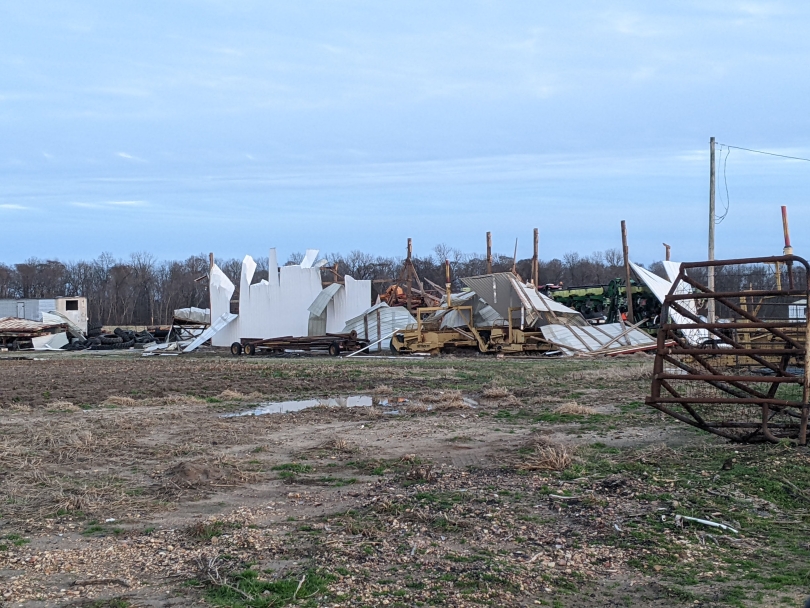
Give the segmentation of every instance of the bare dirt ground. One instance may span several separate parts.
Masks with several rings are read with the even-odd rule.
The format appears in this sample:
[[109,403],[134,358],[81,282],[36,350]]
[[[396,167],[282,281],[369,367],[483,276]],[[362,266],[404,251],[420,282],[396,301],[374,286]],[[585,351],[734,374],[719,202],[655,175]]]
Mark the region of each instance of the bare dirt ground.
[[[790,446],[735,446],[699,433],[644,406],[652,360],[644,355],[598,361],[447,358],[426,361],[232,358],[224,355],[144,359],[123,355],[56,355],[33,359],[0,358],[0,605],[113,607],[160,606],[620,606],[799,606],[810,588],[810,471],[807,449]],[[373,395],[374,407],[319,407],[288,414],[224,417],[266,400]],[[676,519],[677,514],[731,525],[734,532]]]

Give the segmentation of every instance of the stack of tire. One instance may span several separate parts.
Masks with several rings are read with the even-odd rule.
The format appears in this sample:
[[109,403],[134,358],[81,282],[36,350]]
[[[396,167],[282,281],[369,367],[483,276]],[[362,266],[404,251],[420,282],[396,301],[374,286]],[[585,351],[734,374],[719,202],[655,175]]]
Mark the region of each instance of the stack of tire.
[[102,324],[98,323],[90,323],[88,326],[87,339],[83,340],[75,339],[65,348],[69,350],[116,350],[127,349],[135,346],[135,344],[145,344],[157,341],[155,337],[147,331],[136,332],[119,328],[115,329],[112,334],[106,333],[102,333]]

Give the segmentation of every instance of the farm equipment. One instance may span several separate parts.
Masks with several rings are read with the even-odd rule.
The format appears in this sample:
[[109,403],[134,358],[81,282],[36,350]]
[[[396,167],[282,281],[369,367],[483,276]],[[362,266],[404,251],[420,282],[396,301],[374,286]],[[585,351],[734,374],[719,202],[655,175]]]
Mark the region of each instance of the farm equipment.
[[422,307],[416,310],[416,324],[396,333],[391,340],[391,351],[397,353],[431,353],[452,352],[460,348],[474,349],[482,353],[525,353],[540,354],[556,349],[544,338],[539,326],[549,322],[560,322],[561,318],[568,317],[565,321],[575,324],[586,324],[580,314],[556,303],[536,291],[533,286],[521,282],[511,273],[498,273],[462,279],[469,290],[460,294],[451,294],[448,265],[446,294],[440,306]]
[[619,322],[621,314],[625,313],[623,320],[631,324],[635,324],[644,321],[639,328],[655,335],[660,315],[661,306],[653,293],[645,286],[631,280],[631,290],[633,301],[634,320],[626,319],[627,305],[627,292],[624,280],[617,278],[612,280],[606,285],[597,285],[547,290],[547,295],[555,301],[579,312],[592,324]]
[[248,355],[263,354],[280,354],[290,350],[326,354],[337,356],[344,352],[353,352],[368,346],[369,342],[358,338],[356,331],[345,334],[328,334],[320,336],[314,336],[296,337],[290,336],[267,339],[249,339],[245,338],[233,343],[230,348],[232,355],[237,356],[244,354]]

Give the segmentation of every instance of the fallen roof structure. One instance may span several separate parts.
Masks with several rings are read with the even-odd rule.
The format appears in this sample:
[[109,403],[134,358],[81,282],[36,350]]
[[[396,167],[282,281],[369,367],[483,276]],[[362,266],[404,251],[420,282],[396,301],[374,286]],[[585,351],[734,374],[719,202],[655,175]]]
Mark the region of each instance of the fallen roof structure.
[[[0,321],[0,344],[14,348],[27,347],[46,349],[45,344],[50,343],[55,334],[65,335],[68,325],[63,322],[40,322],[14,317],[2,317]],[[59,338],[54,344],[63,341]],[[37,340],[42,337],[45,340]]]
[[539,327],[545,324],[564,322],[573,325],[587,325],[587,322],[580,313],[557,302],[539,292],[533,285],[521,282],[513,273],[504,272],[460,279],[465,284],[498,313],[502,319],[508,319],[523,315],[522,325],[526,327]]
[[[665,261],[664,266],[669,279],[665,279],[632,262],[629,263],[633,271],[641,282],[653,293],[658,301],[663,305],[667,296],[671,292],[678,294],[689,294],[693,291],[691,286],[685,281],[679,279],[681,264],[670,261]],[[706,329],[696,328],[683,328],[682,335],[692,344],[697,345],[702,343],[710,337]],[[669,316],[677,324],[687,325],[691,322],[684,316],[675,310],[669,308]],[[692,299],[683,300],[684,305],[692,315],[697,315],[697,308],[696,301]],[[661,319],[662,323],[667,320]]]
[[647,333],[642,330],[632,327],[626,327],[619,323],[582,326],[574,326],[558,324],[549,324],[540,328],[544,338],[562,351],[565,355],[582,355],[591,356],[613,354],[626,354],[646,350],[650,350],[656,346],[655,340]]

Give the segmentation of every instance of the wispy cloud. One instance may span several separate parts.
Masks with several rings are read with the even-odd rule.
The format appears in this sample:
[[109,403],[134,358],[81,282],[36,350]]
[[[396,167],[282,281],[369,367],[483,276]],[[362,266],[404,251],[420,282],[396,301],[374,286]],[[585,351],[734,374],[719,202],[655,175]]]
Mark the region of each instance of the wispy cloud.
[[141,200],[131,200],[127,201],[107,201],[90,203],[88,202],[71,202],[71,206],[82,208],[95,209],[103,209],[126,208],[145,206],[149,203],[145,201]]
[[125,152],[118,152],[116,155],[121,158],[138,162],[146,162],[144,159],[134,156]]
[[0,209],[5,210],[28,210],[31,208],[20,205],[14,204],[0,204]]

